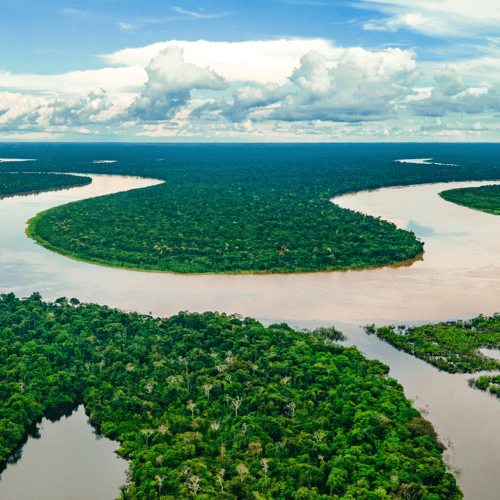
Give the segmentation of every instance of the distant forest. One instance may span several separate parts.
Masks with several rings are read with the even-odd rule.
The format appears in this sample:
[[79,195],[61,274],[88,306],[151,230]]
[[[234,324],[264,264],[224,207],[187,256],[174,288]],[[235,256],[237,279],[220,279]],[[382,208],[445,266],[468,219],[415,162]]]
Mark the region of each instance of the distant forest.
[[460,500],[463,496],[453,476],[447,472],[442,456],[443,448],[430,422],[424,419],[405,397],[401,386],[388,375],[388,367],[377,361],[367,360],[355,347],[345,348],[336,342],[344,337],[333,328],[297,331],[282,323],[264,327],[252,318],[215,313],[183,313],[165,319],[131,313],[62,297],[53,303],[43,302],[37,292],[22,300],[11,294],[0,294],[0,461],[14,457],[27,432],[36,433],[35,423],[63,406],[83,403],[91,424],[101,433],[120,442],[118,453],[130,461],[126,484],[121,487],[121,500],[211,499],[217,496],[230,499],[332,500],[414,498],[426,500]]
[[495,215],[500,215],[500,185],[489,185],[472,188],[463,188],[444,191],[438,194],[444,199],[450,202],[473,209],[489,213]]
[[28,194],[37,193],[42,191],[62,189],[89,184],[92,182],[91,178],[83,176],[65,175],[41,173],[10,173],[0,172],[0,198],[11,196],[18,194]]
[[[31,221],[29,232],[31,236],[47,247],[72,257],[118,267],[190,273],[263,272],[288,272],[350,269],[380,266],[411,259],[422,253],[423,245],[412,233],[400,230],[387,222],[338,208],[328,200],[342,193],[391,186],[436,182],[500,178],[500,170],[494,163],[498,157],[498,146],[474,145],[474,150],[450,145],[220,145],[169,145],[26,145],[27,154],[37,158],[37,168],[71,171],[136,175],[164,180],[163,185],[84,201],[50,210]],[[399,163],[394,159],[436,156],[436,164]],[[116,163],[93,163],[97,160]]]

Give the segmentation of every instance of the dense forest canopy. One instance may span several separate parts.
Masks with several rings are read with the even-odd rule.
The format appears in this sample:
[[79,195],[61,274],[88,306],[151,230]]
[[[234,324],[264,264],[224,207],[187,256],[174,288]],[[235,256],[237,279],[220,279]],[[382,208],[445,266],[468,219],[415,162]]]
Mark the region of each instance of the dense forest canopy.
[[84,176],[50,174],[44,173],[12,173],[0,172],[0,198],[11,196],[18,194],[29,194],[43,191],[61,189],[84,185],[91,183],[91,178]]
[[489,185],[472,188],[463,188],[444,191],[438,194],[444,199],[456,204],[495,215],[500,215],[500,185]]
[[286,193],[280,198],[270,195],[257,184],[250,190],[241,188],[231,191],[225,182],[208,187],[198,185],[184,191],[170,184],[78,202],[50,209],[30,221],[28,234],[44,246],[70,256],[93,262],[128,268],[190,273],[259,272],[297,272],[372,267],[408,260],[423,252],[423,245],[415,236],[384,221],[339,208],[325,199]]
[[181,313],[169,318],[155,318],[61,297],[54,303],[43,302],[39,294],[21,300],[11,293],[0,295],[0,459],[4,460],[16,449],[31,424],[55,407],[82,401],[91,422],[104,434],[120,442],[119,453],[130,460],[128,482],[122,488],[120,498],[141,500],[225,497],[229,499],[370,499],[417,498],[426,500],[459,499],[463,496],[453,476],[446,472],[442,457],[443,447],[434,430],[404,396],[401,385],[387,376],[388,367],[377,361],[366,360],[356,348],[344,348],[335,341],[343,336],[333,328],[322,328],[315,331],[295,331],[284,323],[265,327],[251,318],[215,313]]
[[[35,145],[6,146],[2,154],[19,156],[21,152],[37,159],[36,168],[70,171],[135,175],[164,179],[163,185],[76,203],[72,206],[53,209],[34,220],[29,233],[42,244],[69,256],[120,267],[179,272],[283,272],[348,269],[372,267],[412,259],[422,252],[423,247],[413,234],[396,229],[392,224],[335,207],[329,200],[336,195],[364,189],[442,181],[500,178],[500,168],[496,167],[499,145],[379,145],[319,144],[313,145],[249,144],[75,145]],[[399,163],[395,159],[433,157],[436,163],[421,164]],[[19,163],[15,168],[22,169],[27,166]]]

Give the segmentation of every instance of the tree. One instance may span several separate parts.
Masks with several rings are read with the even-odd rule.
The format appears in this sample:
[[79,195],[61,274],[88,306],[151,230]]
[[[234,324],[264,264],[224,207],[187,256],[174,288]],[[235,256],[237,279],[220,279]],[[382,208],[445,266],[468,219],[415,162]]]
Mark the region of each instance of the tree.
[[231,404],[235,412],[236,417],[237,416],[238,410],[242,403],[242,398],[240,397],[238,397],[232,401]]
[[213,387],[211,384],[206,384],[202,386],[202,388],[204,391],[207,397],[208,400],[210,392]]
[[222,491],[224,490],[223,485],[223,477],[225,473],[225,469],[223,468],[221,468],[218,473],[216,477],[220,484],[221,490]]
[[165,479],[165,477],[164,476],[156,475],[155,478],[157,480],[159,488],[159,493],[158,491],[160,498],[161,496],[161,490],[163,482]]
[[239,464],[236,468],[237,471],[240,477],[241,484],[242,483],[243,483],[249,471],[247,467],[245,465],[241,464]]
[[198,491],[200,490],[200,477],[196,476],[190,476],[187,481],[188,486],[192,493],[196,496]]
[[146,437],[146,446],[148,446],[148,440],[150,436],[154,433],[154,430],[152,429],[144,429],[140,432]]
[[194,420],[194,409],[196,406],[196,404],[191,400],[189,400],[187,406],[191,411],[193,420]]

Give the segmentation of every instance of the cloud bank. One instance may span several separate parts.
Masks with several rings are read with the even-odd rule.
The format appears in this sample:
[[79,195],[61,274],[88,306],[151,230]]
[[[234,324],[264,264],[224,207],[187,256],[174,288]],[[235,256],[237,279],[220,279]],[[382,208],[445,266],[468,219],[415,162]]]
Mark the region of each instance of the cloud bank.
[[284,99],[279,108],[275,109],[270,117],[282,120],[326,120],[348,122],[383,120],[396,116],[393,101],[398,98],[414,93],[410,85],[418,79],[418,75],[412,53],[398,49],[389,49],[376,53],[367,51],[361,48],[352,48],[345,51],[335,68],[327,68],[325,56],[314,50],[301,58],[299,67],[293,71],[290,81],[296,85],[298,90]]
[[[423,87],[414,51],[395,48],[371,50],[360,47],[337,47],[327,40],[282,40],[229,43],[223,42],[167,42],[134,49],[127,49],[100,57],[111,66],[98,70],[72,72],[60,75],[24,75],[0,72],[0,140],[14,140],[47,137],[74,139],[80,137],[99,136],[124,140],[162,139],[187,140],[203,138],[207,140],[397,140],[411,137],[438,138],[461,135],[490,139],[497,134],[496,115],[500,110],[500,88],[491,78],[474,87],[465,84],[462,75],[471,67],[480,74],[480,66],[486,62],[500,70],[500,60],[491,56],[465,65],[436,64],[431,87]],[[416,16],[411,23],[424,22],[425,18]]]

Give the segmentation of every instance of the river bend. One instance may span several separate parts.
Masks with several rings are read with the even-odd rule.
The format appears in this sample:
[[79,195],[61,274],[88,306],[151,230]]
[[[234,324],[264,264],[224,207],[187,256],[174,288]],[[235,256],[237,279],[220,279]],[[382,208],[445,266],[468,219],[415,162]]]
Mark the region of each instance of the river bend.
[[500,459],[499,401],[466,385],[467,376],[446,374],[363,333],[360,326],[368,324],[417,323],[472,317],[481,313],[490,314],[500,310],[500,273],[498,267],[500,248],[500,218],[448,203],[436,195],[441,190],[487,184],[483,182],[452,183],[390,188],[338,197],[333,201],[343,207],[382,217],[416,233],[426,244],[423,260],[404,266],[361,271],[311,273],[291,275],[181,275],[140,272],[108,268],[69,259],[40,247],[25,236],[26,221],[40,211],[75,200],[153,185],[159,181],[125,177],[92,175],[93,183],[89,186],[0,200],[0,225],[2,232],[0,247],[0,293],[14,292],[22,297],[37,291],[50,302],[62,296],[160,316],[169,316],[181,310],[235,312],[254,317],[265,323],[287,321],[293,326],[310,327],[333,324],[350,336],[348,343],[357,345],[367,357],[379,359],[391,367],[390,374],[404,386],[406,396],[415,400],[416,407],[424,411],[449,449],[445,453],[452,467],[461,471],[459,482],[468,500],[492,500],[500,497],[500,477],[497,466]]

